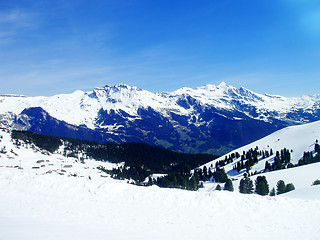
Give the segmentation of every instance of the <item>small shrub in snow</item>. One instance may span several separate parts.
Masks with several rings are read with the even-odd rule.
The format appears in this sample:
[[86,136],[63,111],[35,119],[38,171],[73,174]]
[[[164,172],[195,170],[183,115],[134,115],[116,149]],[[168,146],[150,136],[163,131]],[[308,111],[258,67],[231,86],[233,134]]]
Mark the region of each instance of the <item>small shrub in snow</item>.
[[320,180],[318,179],[316,180],[311,184],[314,185],[320,185]]
[[269,196],[275,196],[276,195],[275,190],[275,188],[272,188],[270,192]]
[[294,183],[290,183],[286,185],[286,192],[289,192],[295,190],[295,188],[293,184]]
[[291,191],[295,190],[295,188],[293,184],[293,183],[284,184],[286,183],[282,180],[279,180],[277,184],[277,193],[278,195],[281,194]]

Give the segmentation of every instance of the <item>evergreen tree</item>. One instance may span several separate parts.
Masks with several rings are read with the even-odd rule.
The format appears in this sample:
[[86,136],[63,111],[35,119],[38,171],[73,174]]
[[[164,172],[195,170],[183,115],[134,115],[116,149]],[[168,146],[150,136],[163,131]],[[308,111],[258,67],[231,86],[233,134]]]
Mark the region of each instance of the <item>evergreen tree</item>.
[[210,181],[210,179],[213,175],[212,170],[211,172],[211,168],[209,168],[208,178]]
[[267,181],[265,177],[266,176],[258,176],[255,182],[255,192],[260,195],[264,196],[268,194],[269,192],[269,186]]
[[279,180],[277,183],[277,195],[285,193],[286,189],[286,186],[284,181],[283,180]]
[[[280,159],[280,157],[276,156],[274,161],[275,165],[275,167],[277,170],[282,169],[282,163]],[[277,152],[278,154],[278,151]]]
[[221,168],[217,168],[215,172],[214,171],[213,176],[216,182],[225,183],[227,181],[228,177],[223,168],[219,169]]
[[215,190],[221,191],[222,190],[220,185],[219,184],[217,185]]
[[241,165],[239,161],[238,160],[236,167],[237,172],[239,173],[241,170]]
[[267,160],[265,163],[265,167],[264,171],[266,172],[268,169],[270,171],[271,170],[271,166],[269,162]]
[[285,193],[286,192],[287,192],[295,190],[295,188],[293,184],[294,183],[290,183],[286,185]]
[[231,180],[228,178],[224,186],[224,190],[230,191],[233,192],[234,190],[233,184]]
[[245,163],[246,171],[248,174],[251,168],[251,165],[249,161],[246,161]]
[[246,177],[242,178],[244,179],[241,179],[240,183],[239,188],[240,193],[246,194],[250,194],[253,193],[253,182],[250,178]]
[[318,140],[316,140],[315,148],[315,152],[319,154],[320,154],[320,147],[318,143]]
[[266,150],[265,152],[265,156],[266,158],[270,156],[269,152]]
[[270,192],[269,196],[275,196],[276,195],[275,190],[275,188],[272,188]]
[[153,185],[153,181],[151,177],[148,178],[148,183],[147,184],[148,186],[152,186]]
[[204,166],[203,171],[203,180],[206,181],[208,180],[208,171],[206,166]]
[[190,179],[190,190],[197,190],[198,188],[198,183],[195,176],[191,176],[193,177]]

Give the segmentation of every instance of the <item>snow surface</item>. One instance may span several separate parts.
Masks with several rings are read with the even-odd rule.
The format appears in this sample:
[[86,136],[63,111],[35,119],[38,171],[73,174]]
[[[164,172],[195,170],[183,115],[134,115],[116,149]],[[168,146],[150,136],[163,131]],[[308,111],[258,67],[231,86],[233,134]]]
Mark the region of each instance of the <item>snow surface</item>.
[[[22,146],[18,149],[12,142],[8,132],[0,131],[2,138],[0,142],[0,151],[5,145],[7,153],[0,153],[0,239],[10,240],[65,239],[217,239],[319,239],[320,228],[318,223],[320,219],[320,186],[310,186],[313,181],[320,177],[320,164],[313,164],[296,168],[268,173],[266,175],[271,187],[281,178],[287,183],[293,182],[297,190],[292,192],[274,197],[264,197],[257,195],[245,195],[235,192],[213,191],[213,184],[206,183],[205,188],[196,192],[174,189],[162,189],[156,186],[142,187],[129,184],[125,181],[114,180],[95,168],[102,163],[108,168],[113,168],[112,164],[87,159],[81,164],[78,159],[65,157],[58,153],[49,154],[31,146]],[[280,144],[291,131],[299,133],[300,126],[278,132],[260,141],[263,147],[269,142],[281,148]],[[297,140],[307,140],[301,149],[312,144],[316,135],[310,135],[305,138],[290,138],[291,148]],[[312,133],[310,125],[306,124],[304,132]],[[271,141],[274,137],[281,139],[277,144]],[[314,123],[314,127],[318,128],[320,123]],[[238,181],[234,181],[236,191]],[[63,167],[72,164],[71,168]],[[302,141],[296,145],[298,149]],[[38,159],[45,162],[37,163]]]

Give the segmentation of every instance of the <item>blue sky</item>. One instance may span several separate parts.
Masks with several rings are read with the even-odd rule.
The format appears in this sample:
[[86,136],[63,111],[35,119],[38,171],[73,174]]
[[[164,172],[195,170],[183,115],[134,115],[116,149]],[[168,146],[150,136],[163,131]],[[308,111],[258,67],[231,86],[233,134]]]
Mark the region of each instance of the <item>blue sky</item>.
[[70,93],[79,89],[89,91],[95,87],[123,83],[136,86],[154,92],[173,91],[184,86],[193,88],[207,84],[218,84],[223,81],[237,87],[242,86],[257,92],[293,96],[299,96],[303,94],[320,94],[320,1],[316,0],[201,0],[197,1],[181,0],[108,0],[104,1],[64,0],[40,1],[18,0],[0,0],[0,75],[1,83],[0,94],[13,93],[31,96]]

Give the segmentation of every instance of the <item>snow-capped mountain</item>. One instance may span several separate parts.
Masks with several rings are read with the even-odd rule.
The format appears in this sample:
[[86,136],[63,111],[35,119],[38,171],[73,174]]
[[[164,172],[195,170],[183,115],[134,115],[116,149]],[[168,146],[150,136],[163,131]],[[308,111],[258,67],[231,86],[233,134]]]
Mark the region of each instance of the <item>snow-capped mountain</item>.
[[188,88],[183,88],[170,93],[153,93],[139,88],[121,84],[96,88],[91,92],[77,91],[71,94],[64,94],[47,97],[30,97],[11,95],[0,95],[0,124],[6,127],[25,129],[39,133],[72,137],[102,142],[111,141],[119,142],[140,141],[180,151],[222,153],[258,139],[285,126],[315,121],[320,119],[320,96],[307,96],[292,98],[255,93],[243,87],[237,89],[222,82],[219,86],[208,85],[194,89]]

